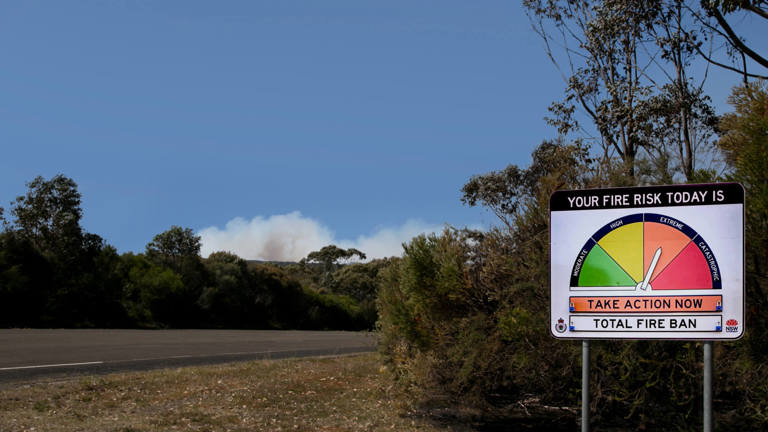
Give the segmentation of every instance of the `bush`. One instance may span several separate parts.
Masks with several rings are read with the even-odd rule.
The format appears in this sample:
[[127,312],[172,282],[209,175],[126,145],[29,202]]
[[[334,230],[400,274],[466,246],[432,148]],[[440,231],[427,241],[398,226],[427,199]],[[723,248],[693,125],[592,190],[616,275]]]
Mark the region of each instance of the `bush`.
[[413,239],[405,248],[403,259],[395,266],[387,271],[380,288],[379,304],[381,339],[380,347],[399,380],[409,386],[417,386],[429,396],[448,396],[454,400],[481,406],[500,406],[535,395],[551,404],[562,404],[569,401],[577,385],[578,349],[573,343],[558,343],[548,335],[548,290],[542,292],[543,284],[510,283],[513,261],[502,255],[490,253],[494,247],[504,247],[504,239],[499,230],[484,234],[447,230],[440,235],[422,236]]
[[[587,173],[599,171],[574,148],[546,142],[534,152],[532,167],[522,170],[513,166],[501,172],[473,178],[465,187],[465,203],[482,203],[503,216],[504,229],[493,229],[485,233],[447,229],[441,235],[419,236],[404,246],[404,257],[382,273],[378,301],[381,352],[398,382],[427,398],[445,398],[457,404],[504,412],[519,404],[578,407],[580,391],[580,343],[553,339],[549,330],[549,277],[548,200],[552,191],[559,188],[581,188],[604,185],[605,173],[591,177]],[[593,419],[603,425],[662,430],[696,430],[701,424],[702,346],[695,341],[595,341],[592,345],[591,394]],[[764,271],[748,263],[746,289],[748,297],[747,334],[742,341],[715,344],[715,375],[714,396],[717,423],[721,427],[768,431],[768,336],[765,311],[766,293]],[[748,261],[764,263],[759,250],[748,252]]]

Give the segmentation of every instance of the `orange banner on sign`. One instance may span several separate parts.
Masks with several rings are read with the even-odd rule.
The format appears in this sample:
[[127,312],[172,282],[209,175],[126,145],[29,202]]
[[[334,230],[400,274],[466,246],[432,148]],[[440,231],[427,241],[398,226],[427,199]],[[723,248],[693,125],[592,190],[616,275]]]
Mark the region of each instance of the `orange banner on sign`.
[[609,313],[629,313],[636,312],[640,313],[655,312],[717,312],[722,311],[722,295],[703,295],[701,296],[587,296],[582,297],[576,296],[570,298],[570,312]]

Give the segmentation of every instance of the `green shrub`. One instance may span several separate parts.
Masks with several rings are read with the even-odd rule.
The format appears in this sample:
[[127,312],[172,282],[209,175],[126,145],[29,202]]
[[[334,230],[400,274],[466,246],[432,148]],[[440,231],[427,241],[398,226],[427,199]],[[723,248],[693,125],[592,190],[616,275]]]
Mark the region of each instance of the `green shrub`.
[[[455,403],[501,411],[523,403],[578,408],[581,384],[581,344],[577,341],[563,341],[552,338],[549,328],[549,277],[548,198],[557,188],[581,188],[601,186],[613,175],[584,156],[578,146],[566,146],[561,143],[544,143],[534,152],[532,166],[524,170],[512,166],[503,171],[473,178],[464,188],[464,201],[471,205],[482,203],[500,216],[505,228],[482,233],[447,229],[440,235],[418,236],[405,245],[403,258],[384,271],[380,282],[378,302],[381,353],[398,382],[426,398],[447,398]],[[596,341],[592,343],[591,410],[595,423],[629,429],[660,430],[698,430],[701,424],[702,344],[691,341]],[[747,249],[747,333],[742,341],[715,344],[715,369],[714,398],[718,428],[768,430],[768,307],[765,248]],[[748,212],[748,232],[760,226]],[[746,244],[759,244],[755,239],[768,237],[762,231]]]

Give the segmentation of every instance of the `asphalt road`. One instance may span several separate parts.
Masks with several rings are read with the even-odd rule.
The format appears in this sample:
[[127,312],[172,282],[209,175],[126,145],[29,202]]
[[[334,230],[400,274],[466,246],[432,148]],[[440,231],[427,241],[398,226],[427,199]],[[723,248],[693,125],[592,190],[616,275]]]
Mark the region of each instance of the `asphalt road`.
[[81,375],[222,363],[245,360],[345,354],[375,350],[375,337],[368,333],[328,331],[269,331],[227,330],[132,330],[0,329],[0,383],[62,378]]

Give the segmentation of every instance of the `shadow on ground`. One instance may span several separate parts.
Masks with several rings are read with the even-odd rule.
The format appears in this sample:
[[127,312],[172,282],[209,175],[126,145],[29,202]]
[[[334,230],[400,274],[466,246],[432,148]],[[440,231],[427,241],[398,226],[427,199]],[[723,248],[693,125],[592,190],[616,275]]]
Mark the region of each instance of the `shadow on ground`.
[[432,400],[421,404],[410,415],[419,417],[445,429],[458,432],[544,431],[559,432],[579,430],[579,419],[575,410],[569,408],[547,407],[535,404],[523,404],[511,405],[504,409],[484,412],[480,410],[466,409],[447,406],[446,401]]

